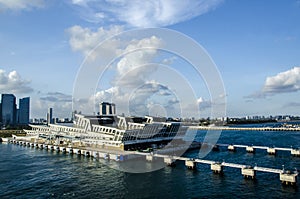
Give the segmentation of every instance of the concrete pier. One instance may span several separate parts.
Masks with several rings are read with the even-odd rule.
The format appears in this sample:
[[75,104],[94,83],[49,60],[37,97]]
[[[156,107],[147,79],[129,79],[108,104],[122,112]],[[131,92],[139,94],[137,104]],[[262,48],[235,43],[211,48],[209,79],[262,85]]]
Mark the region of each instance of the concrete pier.
[[59,147],[59,151],[64,153],[65,151],[66,153],[66,148],[64,147]]
[[297,179],[298,173],[292,173],[288,171],[280,173],[280,180],[283,184],[290,185],[288,184],[292,185],[296,185],[297,181]]
[[104,159],[109,160],[110,158],[110,154],[106,153],[105,153],[103,157]]
[[267,153],[270,155],[276,155],[276,149],[274,148],[268,147],[267,149]]
[[291,155],[296,156],[300,156],[300,149],[291,149]]
[[60,148],[59,146],[55,145],[54,148],[55,151],[58,152],[59,152]]
[[81,150],[76,148],[73,149],[74,154],[76,154],[80,155],[81,154]]
[[73,149],[70,147],[66,147],[66,153],[72,154],[73,153]]
[[255,179],[256,175],[256,171],[251,167],[245,167],[241,169],[241,171],[242,175],[246,178],[250,178]]
[[253,146],[247,146],[246,149],[247,152],[250,153],[255,153],[255,150]]
[[51,151],[54,151],[54,146],[52,145],[48,145],[48,149]]
[[185,166],[189,169],[194,170],[196,169],[196,162],[193,160],[186,160],[185,162]]
[[150,162],[154,161],[153,160],[153,155],[146,155],[146,160]]
[[219,173],[219,174],[223,173],[223,167],[221,163],[215,162],[216,163],[212,163],[211,166],[211,170],[215,173]]
[[97,151],[93,151],[92,153],[92,157],[96,158],[94,159],[99,159],[99,153]]
[[[279,178],[282,183],[288,185],[297,185],[297,180],[298,174],[297,169],[295,172],[285,171],[286,170],[264,167],[258,167],[257,165],[253,167],[246,165],[234,163],[228,163],[224,161],[222,163],[211,160],[206,160],[197,158],[193,159],[187,157],[173,156],[161,154],[153,153],[145,153],[133,151],[121,151],[105,150],[101,150],[97,148],[91,148],[85,147],[73,148],[70,146],[66,147],[62,145],[58,146],[56,145],[38,144],[37,142],[33,142],[17,140],[8,140],[8,143],[12,143],[21,145],[31,147],[37,146],[40,148],[42,147],[51,151],[56,150],[65,151],[69,153],[81,154],[85,156],[90,156],[96,158],[101,158],[109,160],[120,161],[127,160],[133,158],[145,156],[146,160],[152,161],[156,158],[162,158],[165,164],[170,166],[174,166],[175,161],[184,161],[186,167],[190,169],[197,169],[197,164],[203,164],[210,165],[211,170],[215,173],[223,173],[223,168],[226,167],[240,169],[242,174],[245,178],[249,178],[256,179],[256,173],[259,172],[272,173],[279,174]],[[300,155],[299,149],[285,148],[281,148],[256,146],[236,145],[218,145],[226,147],[232,146],[231,150],[237,147],[246,148],[247,152],[247,146],[253,149],[258,149],[267,150],[268,153],[276,153],[277,150],[290,151],[292,155]]]
[[171,157],[164,157],[164,163],[168,165],[169,166],[175,166],[175,163],[176,159],[174,159]]
[[235,146],[233,145],[228,145],[227,149],[230,151],[235,151]]

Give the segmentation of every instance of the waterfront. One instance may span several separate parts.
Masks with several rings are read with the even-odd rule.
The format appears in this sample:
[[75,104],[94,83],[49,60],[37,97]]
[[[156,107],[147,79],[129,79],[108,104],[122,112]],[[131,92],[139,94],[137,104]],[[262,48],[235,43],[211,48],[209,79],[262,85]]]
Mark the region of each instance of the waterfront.
[[[0,144],[0,156],[1,160],[0,167],[0,198],[93,198],[97,197],[106,198],[179,198],[194,197],[198,198],[207,197],[228,197],[291,198],[296,198],[300,196],[298,187],[282,186],[278,174],[264,173],[258,172],[256,181],[244,179],[239,170],[232,168],[225,168],[223,176],[213,174],[208,165],[197,164],[197,172],[186,169],[183,162],[178,162],[175,168],[168,167],[154,172],[139,174],[124,173],[110,168],[102,163],[115,164],[120,164],[114,161],[108,162],[104,160],[97,161],[81,156],[64,154],[9,144]],[[254,154],[246,153],[245,149],[238,149],[234,152],[228,152],[224,147],[218,152],[211,152],[205,159],[221,161],[262,166],[281,169],[284,164],[286,169],[300,168],[300,158],[291,156],[290,153],[284,151],[278,152],[276,156],[268,155],[265,150],[259,150]],[[300,132],[269,132],[247,131],[240,132],[232,131],[225,131],[221,135],[218,143],[237,144],[284,147],[300,147]],[[195,150],[187,153],[187,157],[197,157],[199,151]],[[197,140],[201,141],[205,132],[199,132]]]

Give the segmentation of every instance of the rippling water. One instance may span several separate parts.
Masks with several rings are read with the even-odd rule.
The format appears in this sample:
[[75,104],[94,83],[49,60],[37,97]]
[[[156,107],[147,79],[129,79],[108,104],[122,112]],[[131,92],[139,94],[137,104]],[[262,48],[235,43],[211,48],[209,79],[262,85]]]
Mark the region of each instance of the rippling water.
[[[239,169],[224,168],[224,176],[211,173],[209,165],[198,165],[196,172],[186,169],[183,162],[177,162],[175,168],[167,167],[154,172],[139,174],[125,173],[108,167],[103,160],[98,161],[75,155],[64,154],[9,144],[0,144],[0,198],[214,198],[218,197],[245,198],[300,198],[299,188],[281,185],[278,174],[264,173],[258,172],[256,181],[244,179]],[[300,158],[291,156],[288,152],[279,152],[276,157],[268,155],[265,150],[259,150],[254,154],[247,154],[244,149],[239,149],[235,152],[228,152],[224,147],[218,152],[212,152],[204,159],[254,165],[281,169],[283,165],[288,169],[300,168]],[[300,147],[300,132],[267,132],[245,131],[241,132],[223,131],[218,143],[239,144],[285,147]],[[185,153],[189,157],[198,157],[198,150]],[[197,140],[202,140],[205,132],[198,132]],[[108,164],[119,164],[112,161]]]

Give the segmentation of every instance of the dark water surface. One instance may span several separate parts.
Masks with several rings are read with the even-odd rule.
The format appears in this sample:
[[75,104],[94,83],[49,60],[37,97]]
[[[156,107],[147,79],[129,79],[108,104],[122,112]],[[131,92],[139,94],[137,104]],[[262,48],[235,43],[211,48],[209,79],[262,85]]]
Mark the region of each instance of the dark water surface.
[[[209,165],[197,165],[197,171],[191,171],[186,169],[183,162],[177,162],[175,168],[168,167],[149,173],[138,174],[126,173],[113,169],[104,164],[104,160],[97,161],[88,158],[36,149],[10,144],[0,144],[0,198],[218,198],[300,198],[299,188],[300,182],[297,187],[282,186],[278,174],[258,172],[256,181],[244,179],[239,169],[229,168],[224,168],[224,175],[221,176],[211,173]],[[294,168],[300,169],[300,157],[292,157],[289,152],[280,152],[276,156],[269,156],[265,150],[257,150],[255,154],[247,154],[244,149],[239,149],[235,152],[228,152],[224,147],[218,152],[211,152],[205,159],[228,162],[261,166],[281,169],[283,164],[286,169],[294,170]],[[218,143],[238,144],[285,147],[300,147],[300,132],[268,132],[246,131],[239,132],[229,131],[223,131]],[[198,150],[187,152],[186,156],[197,158]],[[203,139],[205,132],[198,132],[197,140]],[[108,164],[120,164],[112,161]]]

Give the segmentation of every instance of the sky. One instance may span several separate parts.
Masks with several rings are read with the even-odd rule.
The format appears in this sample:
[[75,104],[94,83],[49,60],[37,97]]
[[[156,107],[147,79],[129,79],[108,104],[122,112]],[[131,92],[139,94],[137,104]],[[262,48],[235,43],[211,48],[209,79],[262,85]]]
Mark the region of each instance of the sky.
[[[116,102],[118,114],[139,115],[148,114],[160,116],[187,117],[217,117],[224,116],[235,117],[261,115],[299,115],[300,105],[300,0],[294,0],[229,0],[188,0],[184,1],[162,0],[142,1],[106,0],[0,0],[0,93],[13,93],[18,98],[31,96],[31,118],[45,118],[48,107],[54,107],[54,117],[70,117],[73,110],[81,111],[87,115],[97,111],[97,104],[102,101]],[[181,53],[176,53],[173,49],[178,49]]]

